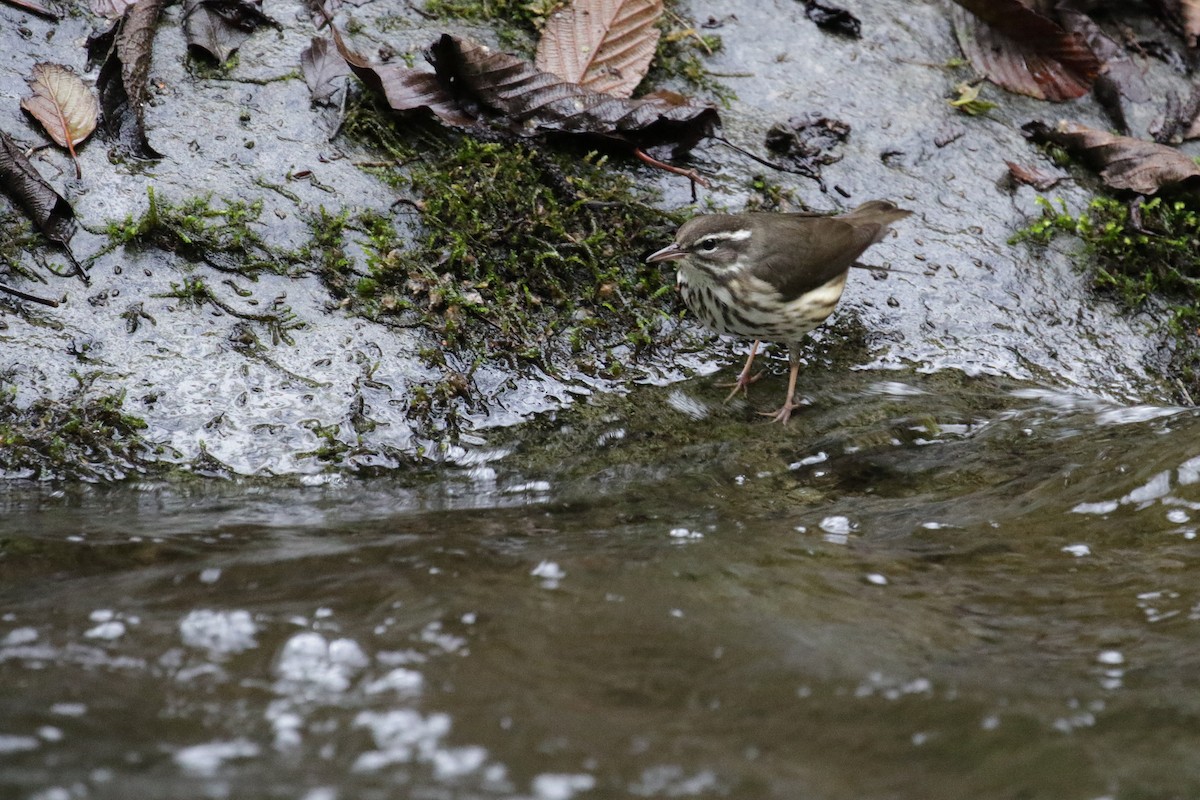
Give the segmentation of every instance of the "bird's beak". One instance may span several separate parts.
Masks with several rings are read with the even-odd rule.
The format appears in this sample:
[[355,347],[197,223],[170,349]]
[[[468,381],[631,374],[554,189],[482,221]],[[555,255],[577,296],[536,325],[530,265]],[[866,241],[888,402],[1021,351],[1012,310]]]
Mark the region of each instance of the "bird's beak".
[[672,243],[648,256],[645,262],[650,264],[681,259],[687,256],[687,252],[676,243]]

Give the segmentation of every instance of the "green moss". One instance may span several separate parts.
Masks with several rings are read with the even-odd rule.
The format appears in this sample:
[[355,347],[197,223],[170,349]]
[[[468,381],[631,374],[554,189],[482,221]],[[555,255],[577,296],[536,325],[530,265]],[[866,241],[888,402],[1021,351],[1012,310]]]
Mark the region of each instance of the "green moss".
[[43,397],[25,405],[19,402],[15,371],[0,372],[0,475],[10,477],[110,480],[148,471],[161,448],[142,437],[147,425],[142,419],[124,412],[124,392],[94,394],[90,388],[97,375],[77,376],[78,388],[59,401]]
[[41,236],[34,231],[27,218],[15,213],[0,213],[0,267],[4,268],[0,274],[10,271],[29,277],[33,276],[22,267],[22,256],[32,248],[44,242]]
[[745,211],[788,211],[800,206],[792,190],[772,181],[764,175],[754,175],[750,183],[750,188],[753,193],[748,199],[745,207]]
[[[367,255],[365,274],[359,276],[346,300],[351,308],[369,317],[425,326],[464,366],[491,359],[509,362],[534,361],[549,369],[568,363],[602,370],[661,339],[664,323],[675,312],[669,272],[643,263],[644,256],[670,238],[680,219],[652,207],[652,197],[594,153],[549,152],[523,144],[444,138],[422,140],[423,157],[404,166],[369,167],[406,193],[403,212],[394,218],[362,213],[345,224],[362,238]],[[347,128],[384,152],[404,154],[406,131],[377,123],[363,124],[361,108],[347,120]],[[430,386],[430,402],[453,395]],[[613,356],[609,351],[620,344],[629,348]]]
[[148,249],[154,248],[176,253],[190,261],[207,264],[218,269],[252,276],[265,272],[288,274],[294,264],[294,258],[267,246],[253,228],[262,213],[263,202],[226,201],[218,207],[209,196],[186,199],[176,204],[162,202],[156,196],[153,187],[148,187],[148,208],[140,217],[128,216],[122,222],[110,222],[103,231],[110,239],[101,252],[89,259],[89,263],[119,247]]
[[345,210],[333,215],[322,206],[308,220],[313,239],[301,249],[300,260],[308,264],[333,297],[339,300],[346,298],[353,290],[352,284],[357,279],[352,258],[347,251],[347,227],[350,221],[350,213]]
[[[1014,236],[1014,240],[1044,245],[1060,235],[1074,235],[1083,242],[1083,262],[1096,288],[1111,294],[1133,309],[1149,309],[1151,300],[1164,303],[1168,327],[1176,339],[1171,368],[1181,381],[1186,395],[1200,397],[1200,337],[1196,328],[1200,320],[1200,211],[1184,200],[1167,200],[1157,197],[1135,205],[1112,198],[1095,198],[1084,212],[1076,216],[1069,213],[1061,200],[1057,206],[1043,197],[1038,200],[1044,216]],[[1130,211],[1136,209],[1137,221]]]
[[709,34],[700,34],[690,20],[676,13],[670,13],[665,18],[663,34],[660,38],[652,64],[644,84],[653,87],[679,82],[686,91],[701,94],[719,102],[727,108],[736,97],[735,93],[708,70],[703,60],[724,48],[720,36]]
[[426,13],[441,17],[487,22],[501,22],[533,29],[540,28],[548,15],[566,3],[557,0],[425,0],[424,7]]

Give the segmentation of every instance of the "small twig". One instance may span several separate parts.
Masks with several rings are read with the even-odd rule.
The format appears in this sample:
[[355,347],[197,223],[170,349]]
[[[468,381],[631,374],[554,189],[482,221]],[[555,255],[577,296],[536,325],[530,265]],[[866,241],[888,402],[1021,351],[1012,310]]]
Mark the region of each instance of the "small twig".
[[437,19],[436,15],[424,10],[423,8],[419,8],[412,0],[408,0],[405,5],[415,13],[429,20]]
[[84,266],[78,261],[69,247],[64,242],[63,248],[73,268],[73,275],[79,277],[83,282],[85,286],[91,286],[90,278]]
[[689,178],[693,183],[708,188],[710,184],[694,169],[686,169],[672,165],[654,158],[640,148],[635,148],[634,155],[648,165],[676,174]]
[[684,34],[693,37],[697,40],[708,56],[712,56],[713,52],[703,38],[689,22],[673,10],[667,9],[666,14],[674,19],[673,21],[685,28]]
[[731,142],[723,136],[713,136],[712,138],[756,162],[763,165],[782,172],[799,175],[816,181],[821,191],[826,194],[828,189],[822,177],[810,170],[795,169],[766,159],[753,153]]
[[874,272],[894,273],[910,275],[921,277],[925,277],[922,273],[882,266],[865,264],[858,262],[854,262],[849,266],[856,268],[867,270]]
[[41,297],[27,293],[4,284],[0,284],[0,292],[6,293],[27,301],[54,308],[59,307],[60,303],[57,301]]

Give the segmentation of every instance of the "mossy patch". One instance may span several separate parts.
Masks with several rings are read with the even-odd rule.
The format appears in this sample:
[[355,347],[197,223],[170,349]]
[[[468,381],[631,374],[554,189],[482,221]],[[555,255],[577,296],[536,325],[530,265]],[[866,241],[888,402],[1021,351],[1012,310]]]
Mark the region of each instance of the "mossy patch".
[[[363,104],[350,111],[344,130],[395,161],[365,167],[400,193],[393,216],[367,212],[340,218],[321,211],[312,223],[325,231],[312,254],[323,280],[345,308],[376,320],[428,328],[437,344],[424,352],[426,363],[443,368],[448,384],[418,387],[413,408],[420,416],[475,393],[468,378],[478,365],[491,360],[511,368],[530,364],[552,373],[564,369],[615,378],[630,360],[668,338],[680,311],[670,272],[644,263],[644,256],[670,239],[682,217],[654,208],[655,197],[597,153],[544,149],[523,141],[485,141],[454,135],[413,132],[394,124],[375,107]],[[361,268],[347,255],[352,237],[366,254]]]
[[107,481],[149,471],[162,451],[160,447],[144,438],[146,422],[123,411],[124,392],[98,393],[90,389],[96,375],[76,376],[78,387],[61,400],[41,397],[26,405],[18,402],[18,387],[13,370],[0,373],[0,476],[8,478],[49,479],[79,479],[91,481]]
[[140,216],[129,215],[122,221],[108,223],[103,231],[109,238],[107,245],[89,259],[89,263],[120,247],[139,249],[154,248],[175,253],[189,261],[206,264],[221,271],[234,272],[250,277],[265,272],[288,274],[294,268],[296,260],[268,246],[254,228],[262,213],[262,201],[227,200],[219,203],[210,196],[188,198],[174,204],[158,199],[152,186],[147,188],[148,202],[146,211]]
[[1045,198],[1038,199],[1044,215],[1014,237],[1014,241],[1027,241],[1044,245],[1060,235],[1074,235],[1083,242],[1083,262],[1096,288],[1112,295],[1131,308],[1162,315],[1172,339],[1169,369],[1181,389],[1181,399],[1190,402],[1200,396],[1200,214],[1194,202],[1158,198],[1132,203],[1108,197],[1095,198],[1084,212],[1073,216],[1062,202],[1057,205]]

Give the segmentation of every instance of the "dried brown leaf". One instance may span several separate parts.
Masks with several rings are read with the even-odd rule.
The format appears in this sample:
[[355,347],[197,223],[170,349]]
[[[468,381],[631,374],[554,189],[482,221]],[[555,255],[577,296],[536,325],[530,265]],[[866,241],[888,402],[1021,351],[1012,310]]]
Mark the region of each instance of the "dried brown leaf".
[[1048,173],[1035,167],[1021,164],[1007,160],[1005,162],[1013,178],[1018,182],[1029,185],[1040,191],[1046,191],[1061,182],[1065,176]]
[[100,104],[78,75],[67,66],[46,62],[36,63],[28,82],[34,94],[21,99],[21,107],[39,121],[50,136],[59,146],[67,148],[76,164],[77,177],[81,174],[74,146],[87,138],[96,128]]
[[1111,81],[1123,96],[1134,102],[1148,102],[1153,96],[1146,84],[1141,71],[1125,47],[1108,36],[1090,16],[1076,9],[1063,5],[1057,9],[1060,22],[1066,30],[1082,37],[1091,51],[1103,64],[1103,73],[1100,77]]
[[277,23],[262,11],[262,0],[185,0],[183,22],[184,33],[190,49],[210,56],[219,63],[223,63],[260,27],[267,25],[279,27]]
[[1173,148],[1153,142],[1113,134],[1063,120],[1054,129],[1040,122],[1029,123],[1023,128],[1034,141],[1055,143],[1078,155],[1100,172],[1100,177],[1110,188],[1130,191],[1145,195],[1152,195],[1164,190],[1194,187],[1200,183],[1200,167],[1188,157]]
[[1196,49],[1200,41],[1200,0],[1179,0],[1179,13],[1181,23],[1189,49]]
[[370,90],[382,96],[393,110],[400,112],[424,110],[432,113],[449,125],[463,127],[471,124],[475,119],[459,107],[451,96],[441,85],[436,75],[426,71],[394,65],[373,66],[368,59],[349,49],[336,28],[331,26],[330,30],[336,48],[351,70]]
[[301,52],[301,70],[305,80],[310,89],[314,103],[328,103],[333,96],[345,86],[345,79],[350,73],[350,69],[346,61],[337,51],[333,42],[329,39],[314,36],[309,47]]
[[35,169],[23,152],[20,146],[5,133],[0,130],[0,187],[25,209],[33,222],[46,237],[66,247],[75,230],[75,216],[72,208]]
[[677,154],[686,153],[702,139],[712,135],[721,122],[715,108],[688,104],[678,105],[658,100],[631,100],[589,90],[544,71],[512,54],[496,52],[469,40],[444,34],[428,53],[442,86],[448,88],[459,105],[497,116],[519,135],[554,133],[590,137],[624,144],[639,149],[671,144]]
[[663,0],[575,0],[570,6],[551,15],[547,21],[538,45],[535,66],[539,69],[596,92],[604,92],[617,97],[629,97],[648,70],[661,32],[655,24],[663,12]]
[[977,70],[993,82],[1007,90],[1045,100],[1063,101],[1086,95],[1103,66],[1080,36],[1066,31],[1054,21],[1017,0],[954,0],[960,7],[951,7],[956,34],[963,53]]
[[102,113],[102,132],[106,138],[117,141],[122,149],[138,158],[156,159],[162,156],[149,145],[144,128],[144,111],[149,99],[148,81],[156,25],[164,0],[137,0],[110,29],[88,40],[89,61],[101,63],[97,85]]

